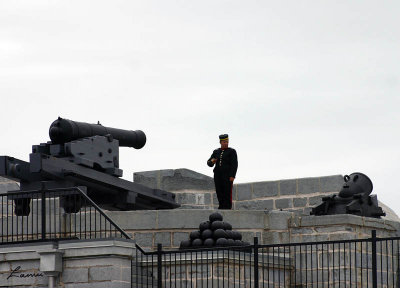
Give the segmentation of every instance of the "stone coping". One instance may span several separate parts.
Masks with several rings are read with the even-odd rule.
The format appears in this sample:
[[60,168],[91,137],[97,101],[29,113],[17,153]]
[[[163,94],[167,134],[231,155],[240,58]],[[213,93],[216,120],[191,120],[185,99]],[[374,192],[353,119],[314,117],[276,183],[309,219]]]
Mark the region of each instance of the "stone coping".
[[260,210],[256,211],[234,210],[218,210],[196,209],[180,209],[178,210],[153,210],[131,211],[106,211],[107,215],[124,230],[177,229],[175,230],[186,229],[197,229],[200,223],[209,220],[209,215],[216,211],[223,215],[223,220],[232,224],[233,229],[268,229],[268,221],[266,221],[266,217],[270,212]]
[[[242,265],[250,265],[254,263],[254,255],[252,252],[248,252],[244,250],[239,252],[229,250],[229,255],[227,250],[222,249],[220,250],[211,252],[209,251],[202,251],[190,250],[186,251],[182,250],[175,254],[167,254],[161,258],[163,265],[172,266],[177,265],[175,264],[182,265],[195,262],[199,262],[206,265],[221,263],[227,264],[228,262],[233,265],[237,264]],[[291,264],[292,257],[287,253],[280,253],[279,255],[271,253],[258,253],[259,257],[258,258],[259,265],[263,266],[267,266],[270,268],[286,267],[286,269],[293,268],[293,264]],[[150,266],[154,264],[149,258],[143,258],[139,260],[142,266]]]
[[127,257],[132,258],[135,254],[135,241],[128,239],[100,239],[78,240],[65,240],[50,242],[29,243],[15,244],[0,246],[0,261],[12,261],[34,259],[39,259],[40,257],[39,253],[43,251],[48,251],[52,249],[57,249],[64,253],[63,258],[85,257],[114,256]]
[[368,228],[384,229],[392,231],[396,231],[400,230],[400,222],[389,220],[376,218],[364,217],[348,214],[340,214],[338,215],[312,216],[298,216],[293,218],[291,222],[291,227],[295,228],[300,227],[316,227],[320,226],[347,225],[351,225],[362,226]]

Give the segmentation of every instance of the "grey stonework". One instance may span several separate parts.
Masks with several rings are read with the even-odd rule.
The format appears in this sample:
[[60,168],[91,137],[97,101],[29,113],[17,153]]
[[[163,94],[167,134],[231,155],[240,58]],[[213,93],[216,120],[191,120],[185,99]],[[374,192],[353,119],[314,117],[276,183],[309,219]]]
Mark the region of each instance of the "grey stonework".
[[[281,210],[293,212],[298,215],[309,215],[312,208],[321,203],[322,197],[338,193],[343,183],[343,177],[340,175],[328,176],[270,181],[243,183],[234,184],[232,192],[233,204],[233,209],[238,210],[263,210],[267,211],[276,210]],[[169,169],[134,173],[134,182],[154,188],[164,189],[171,192],[175,193],[177,202],[181,204],[180,209],[199,209],[208,210],[218,208],[218,202],[214,187],[213,178],[188,169]],[[1,177],[0,187],[0,191],[5,191],[18,188],[17,183]],[[388,207],[383,206],[390,219],[400,220]],[[144,218],[142,223],[138,225],[147,225],[147,221],[155,221],[155,219],[150,219]],[[7,207],[0,207],[0,209],[6,210]],[[39,209],[36,213],[41,213]]]
[[196,172],[188,169],[169,169],[167,170],[162,170],[139,172],[134,173],[134,182],[140,184],[148,186],[152,188],[156,188],[174,192],[174,191],[187,190],[187,189],[194,190],[214,190],[214,185],[213,178]]
[[[58,251],[62,254],[62,268],[59,276],[57,276],[57,287],[131,287],[131,261],[136,254],[135,246],[133,241],[125,240],[100,240],[80,241],[75,240],[71,241],[60,241],[56,243],[21,244],[17,247],[14,245],[3,246],[0,250],[1,267],[0,272],[0,287],[48,287],[48,279],[45,273],[39,270],[39,262],[41,262],[41,251],[49,251],[53,250]],[[12,270],[19,266],[21,267],[17,274],[22,273],[37,274],[37,277],[28,277],[24,278],[14,277],[7,279]]]
[[[310,207],[314,207],[322,201],[322,197],[338,192],[343,184],[343,177],[339,175],[307,178],[292,179],[234,184],[232,191],[233,209],[242,210],[268,210],[280,209],[294,212],[299,215],[309,215]],[[134,173],[134,182],[154,188],[164,189],[168,191],[176,193],[176,201],[181,205],[180,209],[214,209],[218,207],[218,201],[215,192],[213,178],[187,169],[161,170],[140,172]]]

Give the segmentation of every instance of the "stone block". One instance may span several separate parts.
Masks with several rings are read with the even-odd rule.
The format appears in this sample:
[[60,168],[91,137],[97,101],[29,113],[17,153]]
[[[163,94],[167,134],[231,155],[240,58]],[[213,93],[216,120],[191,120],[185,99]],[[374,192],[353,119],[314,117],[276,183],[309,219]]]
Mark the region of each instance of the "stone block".
[[280,244],[289,243],[290,241],[290,236],[289,232],[280,232],[272,231],[274,232],[268,231],[264,232],[263,233],[263,244]]
[[130,283],[132,276],[131,278],[132,271],[132,267],[122,267],[116,271],[116,277],[117,281],[119,279],[122,281]]
[[150,247],[154,246],[153,245],[153,233],[135,233],[134,235],[134,239],[139,246]]
[[326,233],[343,232],[353,232],[356,230],[352,227],[346,226],[328,226],[324,227],[315,227],[315,231],[319,233]]
[[358,238],[356,234],[354,233],[328,233],[330,234],[325,234],[330,238],[327,240],[334,241],[351,240],[356,239]]
[[158,223],[156,228],[161,229],[191,229],[195,228],[196,229],[201,222],[207,221],[209,216],[213,211],[201,209],[179,209],[177,210],[159,210],[157,220],[158,218]]
[[212,195],[212,200],[213,202],[212,203],[213,205],[218,207],[219,201],[218,203],[218,199],[216,193],[217,192],[211,193]]
[[[39,259],[39,257],[36,251],[22,251],[24,252],[16,253],[9,253],[5,255],[5,260],[8,261],[19,261],[22,259],[26,260],[31,259]],[[6,252],[4,248],[2,250],[3,253]]]
[[287,180],[283,180],[279,181],[279,191],[281,196],[286,195],[296,195],[297,193],[297,186],[296,179],[291,179]]
[[118,272],[120,272],[118,268],[115,268],[111,266],[108,266],[104,267],[90,267],[89,270],[89,280],[92,281],[109,281],[113,280],[120,279],[120,276]]
[[168,169],[164,170],[148,171],[134,173],[134,182],[140,184],[153,188],[156,188],[168,191],[195,190],[214,190],[214,185],[213,178],[197,172],[187,169]]
[[270,211],[266,216],[266,221],[268,229],[273,230],[286,230],[288,229],[289,221],[290,217],[291,219],[292,214],[291,212],[281,211]]
[[310,215],[310,214],[312,210],[312,208],[310,207],[305,207],[303,210],[302,215]]
[[129,283],[125,283],[121,281],[117,281],[111,282],[107,281],[104,281],[100,282],[81,283],[65,284],[64,288],[126,288],[131,287],[131,284]]
[[[37,281],[36,276],[35,278],[29,277],[14,277],[8,278],[10,274],[11,273],[0,273],[0,287],[7,287],[5,288],[14,287],[35,287],[36,281]],[[45,278],[45,276],[39,276],[38,278]],[[30,271],[32,272],[39,273],[38,271]]]
[[320,195],[318,196],[309,197],[308,202],[309,202],[309,206],[312,207],[316,206],[322,203],[322,198],[325,196]]
[[343,177],[342,175],[332,175],[334,176],[330,176],[320,177],[321,192],[339,192],[344,182]]
[[85,258],[72,258],[64,259],[64,267],[67,268],[75,268],[93,266],[110,266],[119,267],[123,266],[130,265],[130,259],[128,258],[123,259],[123,258],[116,256],[110,256],[108,255],[107,257]]
[[243,210],[243,211],[237,210],[239,211],[231,210],[218,210],[223,215],[224,221],[230,223],[233,227],[233,229],[264,229],[266,224],[265,223],[265,215],[266,215],[264,211],[247,211]]
[[242,241],[249,242],[251,245],[254,241],[255,234],[256,233],[247,231],[245,232],[241,232],[242,236]]
[[13,262],[5,262],[1,261],[0,264],[0,272],[10,271],[11,269],[11,265],[9,265]]
[[212,200],[212,194],[210,193],[206,193],[202,194],[204,195],[204,204],[207,205],[211,205],[212,203],[211,198]]
[[18,267],[20,267],[20,271],[26,271],[35,270],[39,270],[39,261],[27,261],[22,260],[20,261],[14,261],[10,262],[11,264],[11,269],[13,270],[17,268]]
[[252,188],[250,183],[246,183],[244,184],[239,184],[235,185],[236,187],[237,192],[237,196],[235,199],[239,201],[252,199]]
[[182,206],[177,209],[210,209],[213,208],[209,205],[198,205],[182,204],[184,205],[180,205]]
[[320,187],[319,178],[302,178],[297,180],[298,190],[298,194],[309,194],[316,193],[320,192]]
[[196,204],[196,197],[194,193],[189,193],[183,192],[185,193],[176,193],[176,202],[180,204]]
[[195,190],[214,190],[215,187],[213,178],[197,172],[187,169],[175,169],[173,176],[162,176],[161,181],[162,189],[169,191],[177,191],[186,189]]
[[274,209],[274,200],[266,200],[262,199],[264,200],[260,200],[242,201],[236,202],[235,209],[238,210],[270,210]]
[[64,269],[64,270],[61,277],[63,283],[71,283],[88,282],[88,274],[89,276],[88,268],[80,268],[76,269]]
[[175,247],[179,247],[181,242],[181,241],[190,239],[189,238],[189,233],[183,232],[174,232],[172,233],[173,239],[173,246]]
[[298,234],[313,234],[314,232],[314,230],[310,228],[301,228],[299,229],[292,229],[291,232],[293,235]]
[[288,209],[285,211],[291,212],[298,216],[303,215],[304,215],[303,212],[304,209],[303,208],[300,208],[296,209]]
[[140,211],[106,211],[106,214],[118,225],[123,229],[128,230],[152,229],[157,228],[157,210],[148,210],[146,211],[142,210]]
[[293,198],[293,207],[306,207],[307,205],[307,198]]
[[291,208],[293,206],[292,199],[290,198],[286,198],[282,199],[276,199],[275,202],[275,208],[278,209],[284,209]]
[[4,193],[10,191],[19,190],[19,185],[15,182],[3,182],[5,183],[0,183],[0,193]]
[[302,242],[309,242],[324,241],[328,241],[329,239],[329,235],[327,234],[317,234],[315,235],[302,235]]
[[363,226],[363,217],[347,214],[341,214],[339,215],[335,215],[313,216],[306,216],[302,217],[301,222],[301,226],[316,226],[337,225],[343,225],[343,223],[345,223],[349,225],[356,225]]
[[269,181],[265,182],[257,182],[253,183],[253,197],[254,199],[259,198],[271,197],[279,195],[278,194],[278,181]]
[[[370,227],[373,228],[390,230],[394,230],[396,229],[392,226],[387,224],[387,223],[388,222],[383,219],[374,218],[370,217],[364,217],[364,223],[366,227]],[[389,224],[391,222],[390,220]]]
[[171,233],[169,232],[157,232],[155,233],[154,242],[155,246],[158,244],[162,244],[163,247],[171,247]]
[[157,171],[147,171],[143,172],[133,173],[133,180],[135,183],[143,185],[153,189],[157,188],[161,188],[158,186],[160,186],[158,182]]

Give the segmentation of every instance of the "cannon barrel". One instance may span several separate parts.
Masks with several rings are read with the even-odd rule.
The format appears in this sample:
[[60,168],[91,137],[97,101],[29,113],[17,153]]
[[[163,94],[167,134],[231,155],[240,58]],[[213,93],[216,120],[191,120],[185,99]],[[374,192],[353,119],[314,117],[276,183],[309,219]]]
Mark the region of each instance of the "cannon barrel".
[[60,117],[52,123],[49,129],[50,140],[55,144],[60,144],[83,138],[99,135],[100,136],[111,135],[115,139],[119,140],[119,146],[132,147],[136,149],[142,148],[146,142],[146,134],[140,130],[135,131],[112,128],[103,126],[100,124],[92,124],[64,119]]

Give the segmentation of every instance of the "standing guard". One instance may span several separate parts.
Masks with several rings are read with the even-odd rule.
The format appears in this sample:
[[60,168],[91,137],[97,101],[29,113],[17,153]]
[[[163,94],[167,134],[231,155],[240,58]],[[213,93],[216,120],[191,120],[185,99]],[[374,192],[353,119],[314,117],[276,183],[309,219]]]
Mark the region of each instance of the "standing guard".
[[214,174],[214,181],[219,205],[218,209],[232,209],[232,192],[233,182],[235,178],[238,166],[237,154],[235,149],[228,147],[229,143],[229,139],[228,134],[223,134],[219,136],[221,148],[214,150],[211,156],[207,161],[207,165],[211,167],[215,166],[213,170]]

